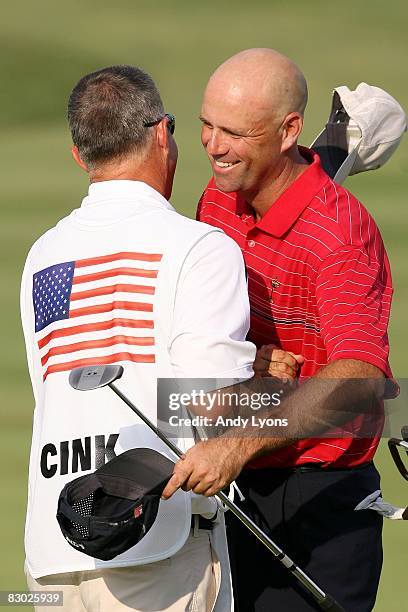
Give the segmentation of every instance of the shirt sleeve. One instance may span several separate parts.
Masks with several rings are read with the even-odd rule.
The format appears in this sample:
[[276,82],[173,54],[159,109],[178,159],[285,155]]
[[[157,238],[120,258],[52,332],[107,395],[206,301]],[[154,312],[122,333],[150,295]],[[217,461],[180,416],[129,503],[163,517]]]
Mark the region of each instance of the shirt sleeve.
[[245,339],[249,328],[249,304],[242,253],[234,241],[221,232],[215,230],[205,235],[191,250],[185,260],[178,281],[170,346],[170,356],[176,377],[192,378],[196,377],[250,379],[253,375],[252,365],[255,358],[256,349],[254,345]]
[[392,294],[391,276],[386,253],[382,260],[371,259],[363,249],[350,245],[345,245],[327,256],[321,264],[316,281],[316,296],[321,328],[321,333],[326,349],[328,363],[338,359],[354,359],[368,362],[382,370],[388,376],[392,376],[388,362],[389,344],[387,329],[389,320]]

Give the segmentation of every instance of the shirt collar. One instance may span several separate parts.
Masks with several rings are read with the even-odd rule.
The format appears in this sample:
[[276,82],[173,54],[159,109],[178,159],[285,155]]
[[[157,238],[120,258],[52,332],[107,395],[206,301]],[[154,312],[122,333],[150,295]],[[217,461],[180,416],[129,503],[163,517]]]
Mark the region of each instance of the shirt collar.
[[126,180],[111,180],[91,183],[89,187],[88,194],[82,201],[81,208],[85,208],[92,205],[106,203],[119,200],[126,201],[132,200],[136,204],[139,202],[144,206],[147,200],[153,205],[164,207],[170,210],[174,210],[171,204],[157,191],[146,183],[140,181]]
[[311,150],[305,147],[299,147],[299,151],[304,158],[311,163],[307,168],[281,195],[271,206],[268,211],[254,227],[258,228],[265,232],[277,237],[282,237],[290,228],[295,222],[313,198],[323,187],[328,182],[329,178],[322,168],[318,154]]

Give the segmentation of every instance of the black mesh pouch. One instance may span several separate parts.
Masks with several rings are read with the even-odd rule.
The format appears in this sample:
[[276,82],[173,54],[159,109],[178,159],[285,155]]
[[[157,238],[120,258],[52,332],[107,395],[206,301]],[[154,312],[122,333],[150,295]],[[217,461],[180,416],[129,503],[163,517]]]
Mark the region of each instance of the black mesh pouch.
[[64,537],[69,544],[78,551],[102,560],[109,560],[124,552],[138,543],[150,529],[156,519],[161,494],[172,473],[175,464],[159,453],[150,449],[133,449],[118,456],[95,472],[78,478],[65,485],[58,500],[57,519]]

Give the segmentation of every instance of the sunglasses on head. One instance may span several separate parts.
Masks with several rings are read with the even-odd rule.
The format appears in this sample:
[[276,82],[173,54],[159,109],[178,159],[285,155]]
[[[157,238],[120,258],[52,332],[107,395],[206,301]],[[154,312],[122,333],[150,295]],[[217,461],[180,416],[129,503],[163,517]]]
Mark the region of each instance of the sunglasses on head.
[[144,127],[151,127],[158,124],[159,123],[165,118],[167,118],[168,122],[167,121],[167,126],[171,134],[173,135],[175,131],[175,117],[173,114],[167,113],[162,117],[161,117],[156,120],[144,123]]

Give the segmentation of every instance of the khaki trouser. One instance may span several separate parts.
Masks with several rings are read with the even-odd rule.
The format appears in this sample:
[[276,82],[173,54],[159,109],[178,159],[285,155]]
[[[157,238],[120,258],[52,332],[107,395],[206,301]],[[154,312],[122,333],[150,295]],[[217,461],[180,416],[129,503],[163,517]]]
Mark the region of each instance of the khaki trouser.
[[219,563],[211,546],[209,531],[199,530],[190,535],[185,544],[173,557],[147,565],[57,574],[36,579],[27,574],[28,587],[32,591],[54,591],[59,590],[63,592],[63,607],[45,606],[35,607],[36,612],[48,612],[53,609],[63,612],[121,612],[125,611],[142,612],[212,612],[220,586],[220,570]]

